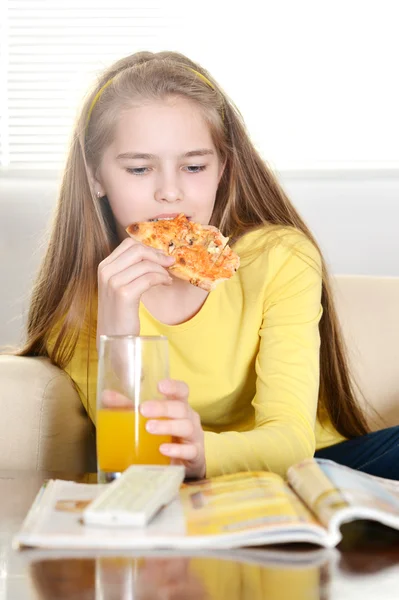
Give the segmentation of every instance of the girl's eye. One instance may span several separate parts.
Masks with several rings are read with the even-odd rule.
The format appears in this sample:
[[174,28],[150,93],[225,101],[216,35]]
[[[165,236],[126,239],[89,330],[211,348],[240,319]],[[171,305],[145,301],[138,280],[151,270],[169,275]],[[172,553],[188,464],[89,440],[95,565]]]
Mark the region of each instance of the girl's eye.
[[189,173],[193,173],[193,174],[201,172],[205,170],[206,169],[206,165],[191,165],[184,168],[188,170],[186,171]]
[[[147,167],[129,167],[125,169],[129,173],[133,174],[137,176],[142,176],[147,174],[151,169]],[[194,174],[199,173],[205,170],[206,169],[206,165],[190,165],[186,167],[183,168],[189,173]]]
[[149,170],[149,168],[147,167],[138,167],[136,168],[127,168],[126,170],[127,172],[138,176],[145,175]]

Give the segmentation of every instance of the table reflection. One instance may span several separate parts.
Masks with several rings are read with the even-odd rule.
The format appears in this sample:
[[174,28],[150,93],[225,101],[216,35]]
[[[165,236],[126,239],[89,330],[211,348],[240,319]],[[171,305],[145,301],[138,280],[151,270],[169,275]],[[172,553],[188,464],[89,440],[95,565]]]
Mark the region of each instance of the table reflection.
[[246,554],[230,552],[230,557],[180,556],[114,556],[78,557],[74,556],[34,558],[29,562],[29,573],[39,599],[48,599],[139,600],[221,600],[225,598],[232,600],[324,600],[328,599],[329,572],[331,565],[331,555],[319,553],[307,559],[287,559],[281,551],[274,555],[269,551],[257,550]]

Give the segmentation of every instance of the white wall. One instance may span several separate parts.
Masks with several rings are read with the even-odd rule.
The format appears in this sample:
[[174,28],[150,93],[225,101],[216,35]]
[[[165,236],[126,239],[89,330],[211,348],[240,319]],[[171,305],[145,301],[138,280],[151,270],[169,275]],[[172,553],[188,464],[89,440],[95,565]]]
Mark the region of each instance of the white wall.
[[[113,0],[70,0],[67,10],[62,2],[43,2],[39,0],[18,0],[25,10],[8,10],[0,28],[0,70],[0,110],[5,118],[0,120],[0,138],[11,143],[9,160],[28,166],[39,162],[38,167],[44,169],[62,156],[74,118],[82,97],[97,73],[118,58],[142,50],[175,50],[186,54],[210,72],[234,101],[244,116],[253,140],[262,154],[276,169],[373,168],[399,168],[399,88],[397,81],[399,48],[397,0],[240,0],[204,0],[192,6],[185,0]],[[146,5],[145,27],[136,28],[135,8],[142,13]],[[10,44],[7,52],[7,30]],[[7,129],[7,116],[12,128]]]
[[[366,274],[384,276],[399,276],[399,173],[363,172],[295,173],[280,173],[280,179],[294,203],[314,232],[324,251],[332,272],[336,274]],[[17,179],[9,177],[0,179],[0,277],[1,285],[0,308],[0,345],[18,342],[21,334],[22,312],[27,309],[33,275],[38,266],[42,252],[38,244],[43,240],[46,226],[49,221],[57,192],[57,182],[53,179]]]
[[397,81],[399,46],[397,0],[249,0],[238,2],[203,0],[196,11],[194,28],[191,11],[185,9],[186,0],[169,0],[165,4],[170,15],[170,24],[158,46],[179,50],[198,61],[213,74],[242,112],[254,141],[266,159],[277,169],[370,168],[390,167],[399,168],[399,88]]
[[295,205],[301,213],[318,239],[334,274],[356,274],[386,276],[399,276],[399,170],[390,172],[325,172],[281,175],[281,180]]

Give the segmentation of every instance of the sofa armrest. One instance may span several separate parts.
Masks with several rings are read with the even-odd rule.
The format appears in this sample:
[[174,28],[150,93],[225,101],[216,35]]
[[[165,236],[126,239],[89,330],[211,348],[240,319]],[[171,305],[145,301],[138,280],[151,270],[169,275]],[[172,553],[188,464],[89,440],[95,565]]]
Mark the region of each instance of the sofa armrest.
[[83,408],[78,394],[71,380],[67,374],[44,358],[23,357],[3,355],[0,359],[0,469],[64,471],[79,472],[92,472],[96,470],[94,427]]

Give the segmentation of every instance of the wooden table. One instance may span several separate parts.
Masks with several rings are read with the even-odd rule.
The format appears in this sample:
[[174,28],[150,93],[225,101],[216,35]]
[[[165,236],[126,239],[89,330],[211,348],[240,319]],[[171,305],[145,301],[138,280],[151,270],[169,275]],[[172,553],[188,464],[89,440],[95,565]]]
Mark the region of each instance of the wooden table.
[[203,556],[187,556],[166,552],[156,556],[136,556],[132,553],[85,553],[30,550],[15,552],[11,546],[11,539],[20,526],[32,502],[44,479],[54,477],[84,482],[93,481],[93,475],[80,476],[56,473],[32,473],[0,471],[0,600],[60,599],[79,600],[214,600],[293,600],[340,599],[380,600],[399,598],[399,534],[371,523],[363,523],[347,526],[345,537],[338,550],[329,551],[308,545],[299,546],[269,547],[222,553],[207,553]]

